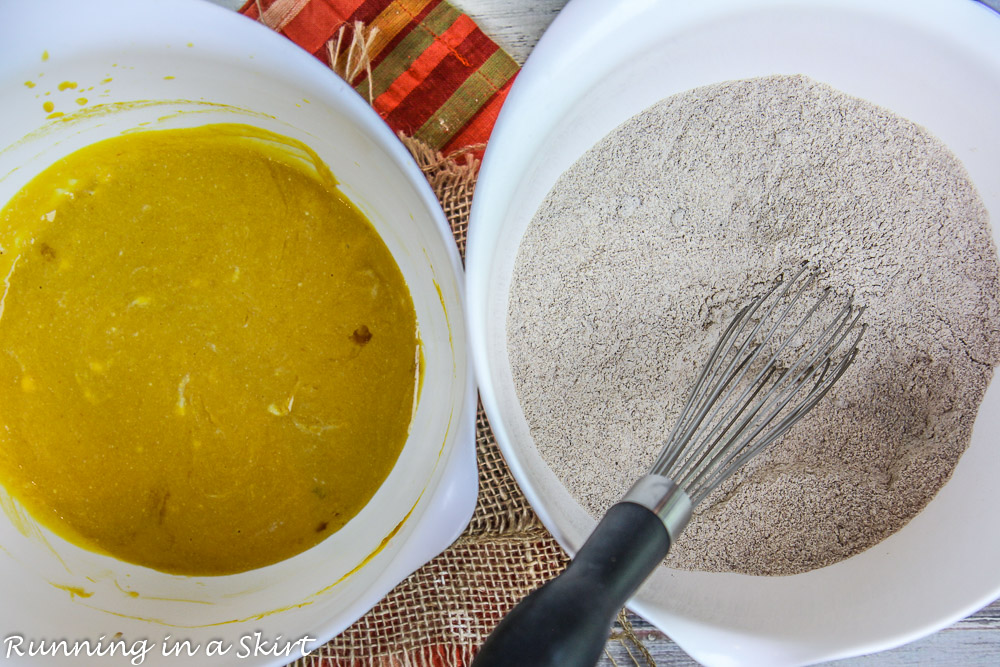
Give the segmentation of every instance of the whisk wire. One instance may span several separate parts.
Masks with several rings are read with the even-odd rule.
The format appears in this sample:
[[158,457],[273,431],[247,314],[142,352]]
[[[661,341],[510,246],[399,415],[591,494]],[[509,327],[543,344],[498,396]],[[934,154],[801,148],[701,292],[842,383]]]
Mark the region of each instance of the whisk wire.
[[739,469],[757,454],[786,433],[800,418],[820,401],[853,361],[858,352],[855,348],[841,361],[825,383],[816,385],[809,393],[807,399],[797,406],[795,410],[786,416],[764,437],[755,442],[753,446],[745,449],[729,461],[722,463],[715,469],[714,474],[698,484],[696,490],[692,490],[691,499],[695,504],[701,501],[729,476],[732,470]]
[[[749,418],[744,419],[737,430],[739,437],[728,442],[722,458],[716,457],[717,465],[712,466],[713,470],[733,469],[738,452],[745,451],[747,455],[743,460],[747,460],[791,427],[805,411],[801,408],[807,403],[809,408],[813,405],[808,400],[792,411],[772,429],[772,436],[759,440],[749,449],[745,444],[753,442],[788,405],[798,392],[818,375],[812,388],[806,397],[819,392],[832,362],[830,358],[846,337],[843,329],[849,320],[852,306],[850,302],[838,314],[834,321],[838,326],[830,326],[791,367],[782,372],[761,401],[756,405]],[[701,487],[704,483],[703,476],[699,476],[691,486]],[[766,380],[758,385],[757,394],[766,384]],[[840,375],[835,375],[827,386],[831,386]],[[769,365],[775,361],[776,357],[771,358]],[[775,435],[780,427],[781,432]]]
[[737,329],[742,329],[746,322],[744,316],[751,307],[758,304],[752,304],[744,307],[727,327],[699,374],[694,386],[679,417],[667,438],[668,445],[662,449],[653,468],[654,472],[671,469],[683,451],[684,439],[677,436],[680,431],[688,432],[687,419],[701,410],[692,410],[695,405],[702,405],[704,391],[710,387],[704,380],[715,364],[718,358],[726,355],[731,347],[731,342],[737,335]]
[[[792,298],[775,321],[771,328],[751,350],[750,354],[744,354],[745,349],[756,340],[761,328],[771,315],[779,302],[787,295],[792,283],[787,283],[780,296],[773,302],[741,345],[727,368],[710,377],[713,384],[717,377],[731,378],[717,384],[718,390],[713,393],[711,402],[705,406],[706,413],[698,420],[698,427],[706,420],[711,424],[723,405],[728,405],[733,393],[737,389],[751,365],[759,357],[779,326],[783,322],[808,283]],[[757,300],[758,304],[769,297],[773,290]],[[686,434],[689,439],[696,431],[692,429]],[[752,382],[759,382],[762,372]],[[728,387],[728,391],[720,398],[720,394]],[[746,391],[740,400],[746,400]]]
[[[769,393],[762,397],[737,425],[739,418],[755,400],[773,374],[776,362],[781,354],[813,315],[826,297],[826,291],[800,321],[793,331],[772,353],[768,360],[757,374],[734,400],[733,394],[740,386],[749,364],[756,360],[773,338],[775,333],[803,293],[801,289],[787,305],[765,336],[753,349],[734,381],[726,380],[723,384],[731,387],[721,399],[717,400],[707,418],[708,423],[715,425],[700,437],[702,442],[712,440],[712,446],[698,448],[703,452],[694,469],[688,469],[688,476],[699,473],[703,468],[702,463],[706,460],[714,460],[737,444],[734,440],[723,441],[724,437],[735,425],[737,433],[745,429],[768,403]],[[775,382],[774,387],[780,386],[782,382],[797,366],[793,366],[782,374]],[[729,410],[722,417],[717,416],[727,405]],[[737,353],[738,358],[747,343],[751,343],[751,337]],[[724,441],[724,446],[719,450],[717,445]],[[796,365],[800,364],[805,357],[801,356]],[[684,486],[686,480],[677,482]]]
[[[719,385],[705,381],[710,371],[717,368],[716,364],[718,360],[727,358],[733,347],[762,304],[782,285],[778,283],[764,294],[740,310],[728,326],[703,367],[679,419],[667,439],[669,445],[663,449],[653,468],[654,471],[670,469],[676,462],[681,453],[686,451],[685,445],[703,422],[709,409],[717,402],[719,394],[724,390],[729,382]],[[742,358],[738,353],[730,362],[723,375],[732,381],[753,358],[748,357]],[[774,301],[747,337],[747,341],[752,340],[778,303]],[[791,283],[785,286],[781,296],[786,295]]]
[[[697,504],[732,473],[768,445],[783,435],[830,390],[854,359],[866,327],[858,325],[863,309],[856,310],[850,298],[788,367],[779,368],[779,362],[832,293],[826,288],[795,322],[791,316],[815,281],[814,274],[799,282],[806,269],[802,268],[787,282],[776,285],[737,313],[722,335],[700,373],[663,450],[651,472],[671,478]],[[833,358],[851,336],[856,331],[851,347],[836,363]]]
[[[720,396],[730,385],[741,381],[748,366],[757,358],[764,344],[757,345],[749,355],[743,353],[749,344],[754,341],[782,298],[787,295],[792,285],[803,274],[801,269],[792,281],[784,284],[778,283],[738,312],[711,353],[710,357],[703,367],[688,401],[667,441],[668,445],[653,468],[653,472],[660,472],[672,468],[681,452],[689,452],[687,445],[714,408],[716,409],[730,397],[731,391],[721,401]],[[779,288],[783,288],[778,298],[770,302],[769,307],[739,346],[727,365],[723,369],[718,363],[719,359],[728,359],[735,343],[741,336],[760,308]],[[703,449],[702,459],[707,458],[711,452]],[[787,307],[775,326],[787,315]],[[683,486],[683,479],[674,480]],[[669,449],[670,456],[666,456]]]
[[[691,483],[690,492],[693,502],[698,502],[720,484],[732,471],[741,467],[754,456],[783,435],[826,394],[853,361],[857,353],[857,345],[866,328],[862,327],[852,344],[852,349],[831,369],[832,361],[830,357],[842,344],[860,317],[860,313],[850,320],[849,325],[829,345],[824,347],[821,361],[816,359],[778,394],[773,406],[748,429],[741,433],[739,440],[732,440],[729,455],[719,460],[713,468]],[[804,399],[780,419],[776,425],[771,425],[772,420],[784,410],[800,389],[815,379],[813,386],[807,391]]]
[[[682,473],[678,475],[679,479],[678,484],[686,488],[692,486],[691,478],[698,479],[707,469],[714,467],[712,462],[718,460],[720,445],[723,454],[726,449],[725,436],[743,413],[750,405],[750,403],[743,403],[736,414],[731,417],[726,427],[716,434],[710,445],[697,448],[703,453],[696,462],[687,465]],[[765,384],[761,383],[757,387],[751,400],[755,398],[758,393],[764,389]],[[729,443],[730,447],[734,441],[730,439]]]

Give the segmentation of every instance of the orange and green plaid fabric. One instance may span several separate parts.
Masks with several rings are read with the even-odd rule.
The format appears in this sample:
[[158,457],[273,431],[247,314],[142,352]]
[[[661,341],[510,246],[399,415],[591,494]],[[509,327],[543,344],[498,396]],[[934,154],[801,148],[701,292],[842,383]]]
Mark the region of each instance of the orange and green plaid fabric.
[[336,36],[341,26],[362,22],[368,28],[378,28],[368,50],[371,61],[371,82],[365,70],[350,82],[364,96],[371,94],[373,107],[395,131],[411,136],[446,154],[469,146],[479,147],[487,141],[500,108],[519,66],[481,31],[471,19],[444,0],[249,0],[240,11],[246,16],[263,21],[323,61],[328,62],[326,43]]

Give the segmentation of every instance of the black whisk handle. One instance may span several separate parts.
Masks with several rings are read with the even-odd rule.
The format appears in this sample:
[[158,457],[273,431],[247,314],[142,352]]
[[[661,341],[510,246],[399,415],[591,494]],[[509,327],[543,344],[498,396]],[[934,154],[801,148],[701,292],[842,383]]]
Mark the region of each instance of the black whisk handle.
[[622,501],[611,507],[564,572],[527,596],[505,617],[486,640],[472,664],[473,667],[592,667],[600,657],[608,637],[610,627],[619,610],[666,555],[670,546],[670,539],[662,521],[654,512],[638,504]]

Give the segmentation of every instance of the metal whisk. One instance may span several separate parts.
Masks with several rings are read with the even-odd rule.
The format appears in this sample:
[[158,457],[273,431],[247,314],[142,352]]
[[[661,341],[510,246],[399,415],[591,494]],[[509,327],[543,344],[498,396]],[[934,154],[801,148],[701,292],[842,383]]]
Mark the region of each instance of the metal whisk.
[[806,296],[815,286],[815,277],[802,267],[788,282],[781,281],[738,312],[726,329],[702,369],[676,423],[649,474],[638,480],[618,503],[611,507],[564,572],[525,598],[503,619],[481,648],[472,667],[513,666],[588,667],[596,663],[604,647],[610,625],[618,611],[665,556],[690,519],[692,508],[747,462],[780,437],[820,401],[853,362],[866,327],[858,324],[863,310],[855,307],[851,299],[837,307],[828,289],[812,300]]

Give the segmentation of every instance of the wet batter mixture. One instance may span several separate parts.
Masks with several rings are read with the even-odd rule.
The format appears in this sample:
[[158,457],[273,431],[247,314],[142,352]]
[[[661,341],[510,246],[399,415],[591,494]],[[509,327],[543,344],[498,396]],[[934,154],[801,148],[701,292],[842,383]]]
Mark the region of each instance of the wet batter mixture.
[[271,564],[305,550],[340,528],[366,504],[390,472],[408,434],[417,373],[417,336],[414,306],[400,270],[373,226],[340,193],[330,172],[309,149],[294,141],[246,126],[218,125],[189,129],[133,133],[89,146],[53,165],[23,188],[0,213],[0,482],[42,523],[74,543],[161,571],[189,574],[228,574]]

